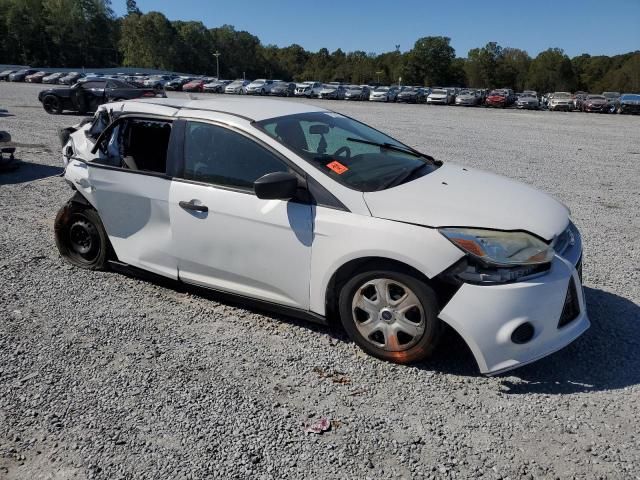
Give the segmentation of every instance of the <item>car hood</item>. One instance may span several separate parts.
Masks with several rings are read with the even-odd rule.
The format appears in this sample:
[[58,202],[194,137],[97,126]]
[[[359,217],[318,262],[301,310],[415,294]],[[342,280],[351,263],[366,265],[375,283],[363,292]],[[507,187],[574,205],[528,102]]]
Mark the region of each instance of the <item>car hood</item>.
[[64,98],[70,97],[71,92],[71,88],[67,87],[69,88],[55,88],[47,89],[40,91],[39,96],[39,98],[43,98],[46,95],[52,94],[59,97]]
[[463,94],[465,95],[459,95],[455,98],[462,100],[474,100],[475,98],[475,96],[471,95]]
[[590,104],[604,104],[608,103],[607,100],[603,99],[591,99],[587,100],[584,100],[585,103]]
[[430,227],[471,227],[511,231],[518,230],[527,231],[549,241],[566,229],[569,221],[569,209],[548,194],[518,182],[490,173],[450,164],[446,164],[430,174],[396,187],[381,191],[363,193],[372,216]]
[[429,94],[429,97],[434,98],[446,98],[447,96],[447,94],[441,93],[433,93]]

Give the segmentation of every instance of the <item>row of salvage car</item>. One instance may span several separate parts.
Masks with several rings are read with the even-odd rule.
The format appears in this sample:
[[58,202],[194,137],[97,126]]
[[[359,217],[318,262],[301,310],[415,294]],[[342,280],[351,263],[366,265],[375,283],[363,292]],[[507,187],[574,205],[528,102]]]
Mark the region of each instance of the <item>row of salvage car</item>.
[[[126,95],[118,94],[116,98],[107,91],[90,99],[91,106],[116,99],[136,98],[140,96],[156,96],[148,90],[154,90],[158,96],[164,96],[164,91],[179,91],[199,93],[219,93],[249,95],[262,95],[340,100],[415,103],[466,106],[477,106],[557,111],[572,111],[610,113],[640,113],[640,94],[611,92],[592,94],[585,92],[555,92],[542,95],[528,89],[519,94],[508,88],[490,90],[452,87],[441,87],[365,85],[352,85],[339,82],[324,83],[317,81],[294,82],[266,79],[249,80],[243,79],[225,80],[208,77],[179,76],[175,74],[147,75],[142,73],[105,75],[96,73],[64,72],[49,73],[35,69],[28,68],[19,70],[6,70],[0,73],[0,81],[68,85],[73,90],[79,91],[84,82],[114,80],[120,83],[125,82],[131,89]],[[49,113],[56,113],[79,103],[64,100],[57,102],[49,97],[47,102],[42,102]],[[80,97],[80,107],[84,103]],[[138,93],[136,89],[145,89]]]
[[323,83],[316,81],[309,81],[298,83],[276,80],[258,79],[253,81],[247,80],[223,80],[202,78],[192,79],[179,78],[166,86],[166,90],[181,90],[187,92],[197,92],[313,98],[339,100],[364,100],[380,102],[395,102],[469,106],[481,106],[501,108],[513,107],[521,109],[547,109],[551,111],[572,111],[614,113],[640,113],[640,94],[612,92],[604,92],[600,94],[557,92],[540,95],[534,91],[525,91],[517,94],[511,89],[467,89],[452,87],[389,86],[351,85],[337,82]]

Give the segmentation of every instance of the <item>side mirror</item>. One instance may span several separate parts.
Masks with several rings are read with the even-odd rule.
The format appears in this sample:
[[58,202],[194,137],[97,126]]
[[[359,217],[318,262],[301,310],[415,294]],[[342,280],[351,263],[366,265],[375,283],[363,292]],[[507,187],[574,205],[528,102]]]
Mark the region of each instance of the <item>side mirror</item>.
[[294,174],[287,172],[274,172],[265,175],[257,179],[254,183],[254,190],[257,197],[261,199],[273,199],[288,200],[296,196],[298,185],[298,179]]

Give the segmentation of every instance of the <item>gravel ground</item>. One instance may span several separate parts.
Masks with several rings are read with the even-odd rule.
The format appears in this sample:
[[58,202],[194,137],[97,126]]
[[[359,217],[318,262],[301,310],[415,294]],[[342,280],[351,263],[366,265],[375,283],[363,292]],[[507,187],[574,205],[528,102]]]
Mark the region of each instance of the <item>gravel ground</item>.
[[[391,365],[363,355],[341,332],[219,301],[212,295],[110,273],[81,271],[63,263],[54,245],[52,224],[56,211],[72,194],[62,180],[57,128],[76,123],[76,115],[48,116],[36,101],[37,86],[0,83],[0,130],[10,131],[24,165],[16,172],[0,176],[0,478],[14,479],[335,478],[640,478],[640,204],[640,117],[572,113],[526,112],[411,105],[327,102],[321,104],[361,119],[440,159],[500,173],[546,190],[568,204],[585,240],[585,287],[592,328],[569,347],[536,363],[495,378],[481,377],[466,346],[450,332],[433,360],[413,367]],[[331,419],[331,430],[321,435],[304,434],[303,425],[324,416]]]

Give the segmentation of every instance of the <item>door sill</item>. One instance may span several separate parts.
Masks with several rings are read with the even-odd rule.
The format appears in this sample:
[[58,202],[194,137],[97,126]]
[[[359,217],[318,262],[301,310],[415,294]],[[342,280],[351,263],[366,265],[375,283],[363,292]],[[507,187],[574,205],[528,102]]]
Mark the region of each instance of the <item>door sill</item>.
[[158,274],[118,261],[110,260],[109,265],[116,272],[153,282],[174,289],[178,286],[185,286],[194,291],[204,291],[214,293],[219,300],[225,303],[236,303],[240,307],[251,307],[273,313],[280,314],[300,319],[327,326],[328,324],[326,317],[313,312],[294,307],[279,304],[225,291],[211,287],[197,284],[182,280],[177,280]]

